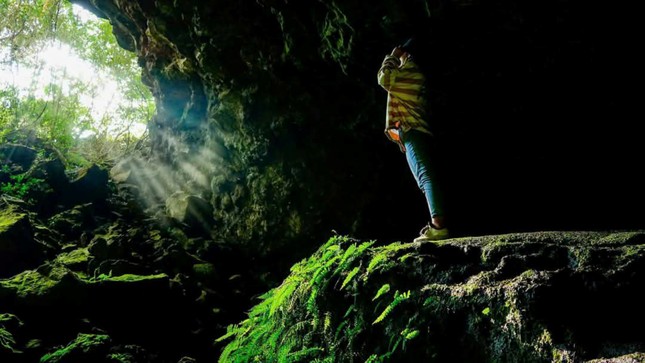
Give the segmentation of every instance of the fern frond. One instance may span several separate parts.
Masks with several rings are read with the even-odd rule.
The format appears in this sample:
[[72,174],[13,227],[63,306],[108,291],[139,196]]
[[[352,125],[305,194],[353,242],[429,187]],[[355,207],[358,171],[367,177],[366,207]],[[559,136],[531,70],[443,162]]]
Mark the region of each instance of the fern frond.
[[360,270],[360,268],[359,267],[355,267],[352,271],[350,271],[344,280],[342,284],[340,289],[343,290],[348,283],[357,275]]
[[282,359],[280,362],[292,363],[293,362],[300,362],[305,358],[312,356],[310,355],[318,354],[324,352],[324,349],[318,347],[315,347],[311,348],[307,348],[300,350],[301,351],[291,353],[287,355],[286,360],[282,361]]
[[354,254],[357,248],[356,244],[354,244],[349,247],[345,251],[338,264],[338,267],[335,269],[334,274],[335,275],[343,271],[349,263],[350,262],[356,257],[355,254]]
[[285,301],[291,297],[293,293],[299,285],[299,281],[287,280],[277,289],[271,300],[271,306],[269,310],[269,316],[273,316],[279,308],[283,305]]
[[383,253],[377,253],[371,260],[367,268],[367,273],[370,274],[377,267],[383,262],[387,260],[388,258],[387,254]]
[[395,293],[395,295],[394,299],[385,309],[379,316],[372,324],[373,325],[374,325],[382,321],[391,313],[393,309],[403,301],[408,299],[410,296],[410,291],[409,291],[399,294],[398,289]]
[[372,300],[373,301],[377,300],[380,297],[384,294],[388,293],[390,290],[390,285],[388,284],[384,284],[378,291],[377,293]]

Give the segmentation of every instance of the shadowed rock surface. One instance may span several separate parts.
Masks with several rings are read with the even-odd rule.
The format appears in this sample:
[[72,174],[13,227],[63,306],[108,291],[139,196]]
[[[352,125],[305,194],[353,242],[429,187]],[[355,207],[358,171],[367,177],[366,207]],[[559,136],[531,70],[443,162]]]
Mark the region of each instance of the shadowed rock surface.
[[[600,3],[566,0],[525,3],[504,0],[320,1],[251,0],[237,1],[179,1],[73,0],[112,22],[119,45],[138,54],[143,76],[156,98],[157,113],[149,123],[152,157],[129,156],[110,172],[97,167],[66,171],[63,159],[33,138],[23,142],[16,136],[0,148],[0,183],[13,183],[19,174],[40,180],[21,200],[2,195],[0,202],[0,362],[213,362],[223,352],[222,361],[262,361],[329,362],[426,361],[447,362],[642,362],[645,348],[643,302],[645,193],[640,168],[644,163],[633,92],[629,86],[634,74],[637,12]],[[424,50],[416,55],[428,74],[432,125],[444,152],[442,170],[453,234],[462,237],[439,243],[389,245],[389,241],[410,240],[427,219],[427,209],[400,153],[382,134],[386,95],[374,78],[383,56],[412,33],[418,35]],[[315,251],[333,230],[365,240],[376,237],[382,246],[338,236],[288,272],[292,264]],[[261,300],[244,322],[244,315],[264,290]]]
[[173,1],[73,0],[110,21],[120,45],[138,54],[144,78],[156,97],[157,113],[149,125],[155,162],[133,159],[121,166],[121,173],[135,180],[150,205],[162,204],[178,190],[211,202],[213,213],[212,236],[230,243],[261,245],[263,250],[291,249],[304,258],[332,230],[362,238],[409,239],[428,221],[426,207],[401,154],[383,135],[386,94],[376,83],[376,73],[385,54],[414,33],[420,42],[418,61],[424,65],[429,78],[430,121],[444,152],[443,174],[447,206],[454,232],[464,236],[515,231],[633,229],[643,228],[645,192],[636,166],[644,163],[634,117],[642,113],[628,83],[636,71],[634,12],[595,2],[552,0],[528,3],[507,0],[481,1],[444,0],[320,1],[249,0],[239,1]]

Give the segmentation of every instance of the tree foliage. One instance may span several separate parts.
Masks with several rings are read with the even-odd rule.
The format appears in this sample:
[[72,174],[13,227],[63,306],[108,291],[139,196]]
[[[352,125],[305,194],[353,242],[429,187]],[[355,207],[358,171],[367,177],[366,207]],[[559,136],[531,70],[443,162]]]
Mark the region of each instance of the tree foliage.
[[[92,162],[109,163],[117,157],[141,144],[135,129],[142,129],[154,112],[154,103],[149,90],[141,81],[141,70],[136,61],[136,55],[119,47],[108,21],[95,18],[91,20],[84,19],[77,15],[69,2],[61,0],[0,0],[0,137],[0,143],[11,130],[29,129],[36,132],[38,136],[48,141],[65,154],[74,153]],[[48,59],[43,59],[42,52],[49,49],[58,50],[58,54],[73,53],[94,68],[93,77],[83,77],[63,67],[46,67]],[[121,94],[115,97],[108,94],[105,87],[109,82]],[[25,74],[29,74],[31,82],[24,82]],[[64,64],[72,63],[72,59],[64,59]]]

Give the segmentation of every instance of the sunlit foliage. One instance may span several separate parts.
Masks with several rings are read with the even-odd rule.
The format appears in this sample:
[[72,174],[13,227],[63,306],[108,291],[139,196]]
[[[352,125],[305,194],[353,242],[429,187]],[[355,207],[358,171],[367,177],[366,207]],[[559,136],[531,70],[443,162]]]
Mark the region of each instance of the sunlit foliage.
[[[141,70],[136,61],[136,55],[119,47],[108,21],[96,18],[80,17],[69,2],[61,0],[0,0],[0,76],[4,71],[5,77],[0,77],[0,142],[13,130],[32,130],[40,137],[46,140],[66,155],[72,153],[77,156],[68,159],[108,164],[124,153],[140,145],[141,132],[154,113],[154,102],[148,89],[141,81]],[[82,61],[85,67],[93,67],[88,75],[69,68],[70,63]],[[66,67],[47,68],[46,63],[54,53]],[[117,92],[113,95],[105,91],[109,84]],[[7,74],[13,75],[15,79],[7,81]],[[26,74],[31,79],[25,83]]]
[[[331,239],[312,256],[293,266],[290,274],[281,285],[260,297],[262,301],[250,310],[247,319],[236,325],[229,326],[227,334],[219,338],[217,342],[231,340],[222,351],[219,362],[377,362],[394,361],[420,333],[419,315],[415,308],[420,305],[420,295],[409,290],[390,292],[390,285],[381,283],[382,272],[393,269],[397,263],[395,256],[411,248],[411,244],[394,244],[382,247],[373,247],[374,242],[359,242],[346,237],[336,236]],[[329,298],[338,290],[344,291],[343,298]],[[366,293],[373,288],[378,292],[374,295]]]

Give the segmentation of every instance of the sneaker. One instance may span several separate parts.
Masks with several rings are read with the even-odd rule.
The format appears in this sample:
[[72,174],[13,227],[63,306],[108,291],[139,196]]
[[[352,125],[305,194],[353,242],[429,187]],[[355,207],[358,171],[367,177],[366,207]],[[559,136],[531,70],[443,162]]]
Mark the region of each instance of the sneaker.
[[420,236],[414,239],[414,242],[422,242],[429,241],[446,239],[450,236],[447,228],[437,229],[433,227],[433,226],[429,224],[423,228],[420,232]]

